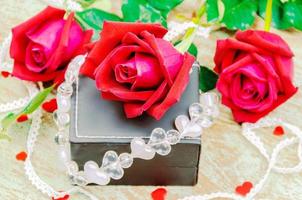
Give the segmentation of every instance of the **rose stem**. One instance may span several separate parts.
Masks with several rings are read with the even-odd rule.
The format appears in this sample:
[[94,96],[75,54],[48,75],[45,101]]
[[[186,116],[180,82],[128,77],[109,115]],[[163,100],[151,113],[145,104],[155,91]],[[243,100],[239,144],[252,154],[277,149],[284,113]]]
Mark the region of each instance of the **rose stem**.
[[272,19],[272,6],[273,0],[267,0],[265,15],[265,21],[264,30],[268,32],[269,32]]
[[[182,53],[186,52],[189,48],[192,43],[195,36],[196,29],[195,27],[193,28],[189,28],[186,32],[181,42],[177,45],[176,44],[176,49],[178,50]],[[193,18],[192,21],[194,23],[197,25],[199,25],[201,21],[201,19],[204,14],[206,10],[206,5],[204,2],[198,10],[197,9],[196,17]]]

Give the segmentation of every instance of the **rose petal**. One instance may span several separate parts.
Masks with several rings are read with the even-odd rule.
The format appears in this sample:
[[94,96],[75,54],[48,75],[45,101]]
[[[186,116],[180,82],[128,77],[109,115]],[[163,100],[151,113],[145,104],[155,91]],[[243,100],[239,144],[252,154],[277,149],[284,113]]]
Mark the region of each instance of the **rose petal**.
[[137,45],[145,49],[147,50],[145,51],[152,53],[150,54],[154,54],[154,50],[152,49],[148,43],[138,37],[138,36],[131,32],[127,32],[129,33],[126,33],[122,40],[122,44],[127,45]]
[[26,36],[26,32],[27,32],[31,29],[33,29],[41,24],[42,24],[50,19],[59,19],[64,17],[65,11],[60,9],[55,8],[48,6],[48,7],[38,14],[30,19],[17,26],[12,29],[12,34],[13,36],[10,48],[10,56],[18,61],[23,61],[25,58],[25,50],[29,40]]
[[26,34],[26,35],[32,43],[37,44],[44,48],[44,51],[46,58],[49,58],[54,51],[58,44],[60,40],[60,36],[61,36],[65,21],[64,19],[57,19],[55,20],[50,20],[41,25],[39,28],[34,29],[30,29]]
[[163,79],[163,77],[161,73],[158,61],[153,57],[146,55],[147,54],[136,53],[135,55],[135,59],[137,74],[136,79],[131,88],[131,90],[144,89],[149,89],[158,86]]
[[263,56],[265,55],[260,56],[260,55],[256,53],[252,53],[254,54],[251,54],[256,61],[260,64],[261,64],[263,69],[265,69],[268,75],[274,78],[276,83],[278,87],[278,90],[283,91],[284,89],[279,77],[275,70],[277,70],[272,66],[275,66],[274,61],[271,57]]
[[115,80],[115,77],[111,65],[116,63],[115,62],[116,57],[123,58],[124,56],[128,57],[128,55],[134,52],[144,52],[144,49],[138,46],[122,46],[118,47],[109,54],[106,58],[95,71],[96,83],[97,89],[103,92],[111,92],[111,90],[118,91],[116,90],[128,91],[131,89],[127,87],[122,85]]
[[184,55],[184,59],[183,64],[175,80],[166,97],[162,102],[151,107],[147,112],[156,119],[159,120],[170,107],[180,100],[181,96],[186,88],[189,82],[189,73],[194,62],[195,58],[186,52]]
[[141,34],[142,36],[148,43],[154,51],[157,59],[158,59],[160,68],[164,76],[170,87],[173,83],[173,81],[181,66],[183,61],[183,56],[168,42],[162,39],[155,38],[155,36],[144,30]]
[[137,75],[137,71],[136,67],[135,58],[133,58],[128,61],[128,62],[121,64],[116,65],[114,69],[115,75],[116,80],[120,83],[129,83],[133,84],[135,82]]
[[[47,58],[44,52],[45,52],[43,47],[39,44],[36,44],[31,42],[27,47],[26,51],[25,66],[31,71],[38,73],[44,70],[46,67],[45,63],[46,63]],[[35,56],[34,54],[39,54]],[[37,52],[34,52],[35,51]]]
[[293,77],[293,62],[291,58],[284,58],[279,56],[275,56],[274,58],[276,70],[278,71],[280,79],[280,81],[285,87],[286,88],[282,91],[280,91],[286,95],[294,93],[297,91],[297,88],[294,86],[292,81]]
[[[287,96],[283,95],[279,96],[278,98],[269,109],[264,110],[266,111],[260,112],[251,112],[243,110],[232,109],[233,116],[235,121],[239,123],[246,122],[254,123],[258,121],[260,119],[265,116],[277,107],[282,104],[290,98],[295,94],[297,90],[296,91],[292,91],[292,93]],[[222,103],[223,103],[226,105],[223,100],[222,99]]]
[[238,40],[248,43],[265,50],[273,54],[283,55],[284,56],[291,57],[294,55],[293,54],[286,42],[278,35],[273,33],[264,31],[247,30],[245,31],[238,31],[235,36]]
[[96,43],[94,47],[89,54],[84,64],[81,68],[81,73],[94,79],[94,72],[96,68],[118,44],[119,44],[126,33],[131,32],[138,36],[141,32],[145,30],[151,33],[160,38],[164,36],[167,31],[165,28],[158,24],[138,23],[113,22],[112,22],[105,21],[103,25],[103,29],[101,33],[101,39]]
[[[80,37],[82,38],[84,36],[79,25],[74,22],[74,13],[71,13],[68,17],[64,25],[61,35],[59,43],[55,51],[54,53],[53,51],[52,57],[51,57],[46,65],[48,65],[47,70],[47,72],[51,72],[56,70],[62,64],[63,64],[68,61],[73,57],[73,52],[77,49],[74,47],[78,47],[82,40],[77,38],[81,35]],[[71,49],[69,49],[69,45]]]
[[147,110],[156,102],[162,98],[165,93],[166,85],[167,87],[167,83],[165,80],[157,89],[152,95],[146,102],[142,104],[134,103],[125,103],[124,106],[124,110],[126,114],[127,118],[133,118],[142,115],[143,112]]
[[[248,52],[252,53],[256,52],[262,54],[269,54],[269,53],[261,49],[250,44],[239,41],[232,39],[226,39],[224,40],[219,40],[217,41],[216,52],[214,58],[215,66],[214,70],[218,73],[221,73],[224,69],[228,67],[226,64],[227,64],[231,61],[226,61],[227,63],[223,65],[223,69],[222,66],[222,64],[227,56],[231,56],[229,60],[233,60],[235,56],[235,54],[233,53],[240,52]],[[231,52],[234,51],[236,52]]]
[[59,75],[64,76],[64,71],[61,70],[45,74],[36,73],[29,70],[25,67],[23,63],[20,63],[16,61],[14,61],[14,65],[13,72],[12,71],[13,76],[20,78],[22,80],[26,80],[35,82],[42,81],[46,81],[55,80],[53,79],[59,76]]

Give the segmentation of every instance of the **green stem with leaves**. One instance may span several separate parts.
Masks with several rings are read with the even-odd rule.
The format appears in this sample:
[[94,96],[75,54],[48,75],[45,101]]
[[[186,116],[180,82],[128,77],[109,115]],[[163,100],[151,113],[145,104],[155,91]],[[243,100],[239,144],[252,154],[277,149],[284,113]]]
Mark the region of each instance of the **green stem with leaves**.
[[[186,52],[190,47],[194,39],[196,33],[197,27],[192,27],[187,30],[182,40],[175,48],[182,53]],[[192,22],[196,24],[197,26],[200,25],[202,16],[205,14],[206,10],[206,5],[204,2],[198,10],[195,17],[192,20]]]
[[267,0],[265,15],[265,21],[264,30],[268,32],[269,32],[271,24],[272,18],[272,8],[273,0]]
[[17,113],[10,113],[5,117],[3,118],[1,122],[0,139],[5,139],[10,140],[10,138],[7,133],[7,129],[9,128],[11,124],[15,123],[19,116],[20,117],[22,115],[28,115],[32,113],[36,110],[37,110],[47,97],[53,89],[56,86],[54,85],[44,89],[42,87],[41,90],[29,103],[23,110]]

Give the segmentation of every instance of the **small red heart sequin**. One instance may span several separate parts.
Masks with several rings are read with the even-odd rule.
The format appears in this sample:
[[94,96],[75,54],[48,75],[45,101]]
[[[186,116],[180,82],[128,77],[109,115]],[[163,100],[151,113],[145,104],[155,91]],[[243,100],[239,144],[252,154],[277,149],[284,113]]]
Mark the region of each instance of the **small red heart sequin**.
[[282,126],[276,126],[273,132],[273,134],[277,136],[281,136],[284,135],[284,130]]
[[164,188],[159,188],[155,190],[151,193],[151,195],[152,199],[155,200],[164,200],[167,193],[166,189]]
[[68,200],[70,196],[67,194],[65,196],[60,198],[56,198],[52,197],[52,200]]
[[28,120],[28,116],[25,114],[20,115],[17,119],[17,123],[18,121],[20,123]]
[[11,74],[9,72],[3,71],[2,70],[1,75],[5,78],[6,78]]
[[253,184],[251,182],[247,181],[245,182],[241,185],[236,187],[235,191],[237,191],[235,192],[243,196],[247,196],[245,195],[248,194],[252,188],[253,186]]
[[25,161],[27,157],[27,153],[23,151],[21,152],[20,152],[16,155],[16,159],[20,161]]
[[42,108],[47,112],[52,113],[56,110],[57,110],[57,103],[56,98],[54,98],[49,101],[45,102],[42,104]]

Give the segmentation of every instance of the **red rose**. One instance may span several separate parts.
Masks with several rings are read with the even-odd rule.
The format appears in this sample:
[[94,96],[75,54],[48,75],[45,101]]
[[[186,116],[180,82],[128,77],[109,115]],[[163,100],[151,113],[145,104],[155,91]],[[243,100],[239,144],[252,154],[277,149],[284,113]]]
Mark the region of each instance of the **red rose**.
[[101,94],[104,99],[124,102],[124,110],[128,118],[140,116],[145,111],[156,119],[160,119],[169,108],[174,104],[179,101],[189,81],[189,72],[194,61],[194,57],[186,53],[184,55],[180,53],[168,42],[162,39],[162,38],[168,30],[157,24],[131,23],[113,22],[104,22],[104,24],[100,39],[95,45],[87,57],[86,61],[81,69],[81,73],[95,79],[97,88],[101,91]]
[[233,115],[236,122],[255,122],[259,119],[264,116],[291,97],[292,95],[296,93],[297,89],[292,83],[293,73],[293,62],[292,60],[293,54],[286,42],[282,38],[275,34],[262,31],[247,30],[242,32],[237,32],[234,39],[219,40],[217,43],[216,53],[214,59],[216,65],[215,70],[220,75],[217,84],[217,88],[222,95],[222,103],[232,109]]
[[88,43],[92,35],[92,31],[84,31],[74,19],[73,13],[68,16],[67,20],[63,19],[66,11],[50,7],[48,7],[32,18],[12,29],[12,40],[10,50],[10,55],[14,62],[13,75],[23,80],[36,81],[47,81],[58,80],[63,77],[66,67],[70,60],[77,55],[84,53],[84,44]]

